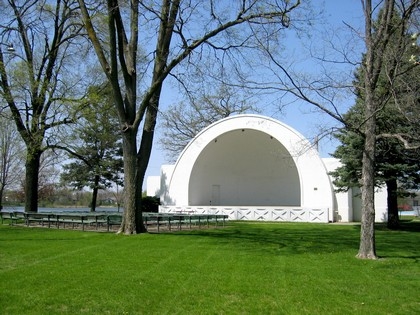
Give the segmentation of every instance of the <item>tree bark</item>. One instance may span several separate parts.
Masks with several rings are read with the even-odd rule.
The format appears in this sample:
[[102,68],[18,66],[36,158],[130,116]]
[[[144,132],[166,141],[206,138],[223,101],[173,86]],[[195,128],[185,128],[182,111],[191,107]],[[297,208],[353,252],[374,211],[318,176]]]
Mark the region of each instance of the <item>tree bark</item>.
[[376,140],[376,103],[374,99],[374,93],[376,82],[374,75],[374,57],[371,46],[368,46],[368,52],[366,55],[366,70],[364,74],[365,96],[365,120],[364,136],[365,138],[362,161],[362,180],[361,194],[362,208],[361,229],[359,249],[357,257],[364,259],[376,259],[375,232],[375,205],[374,200],[375,178],[375,162]]
[[40,160],[42,151],[32,148],[28,146],[26,158],[26,162],[25,167],[26,165],[25,188],[25,212],[38,212],[38,186],[39,178]]
[[[146,171],[148,166],[151,154],[153,142],[157,116],[158,112],[159,98],[161,91],[161,85],[157,90],[156,94],[151,98],[150,103],[147,109],[142,135],[140,148],[137,157],[137,175],[136,179],[137,187],[136,196],[137,194],[136,205],[137,209],[141,209],[142,193],[142,189]],[[136,223],[140,230],[140,232],[148,231],[144,225],[142,215],[142,211],[138,211],[138,215],[136,218],[137,222]]]
[[4,186],[1,182],[0,184],[0,212],[3,208],[2,200],[3,201]]
[[386,181],[387,191],[387,204],[388,210],[387,227],[391,229],[399,229],[400,225],[398,211],[398,207],[397,180],[395,179],[391,179]]
[[99,175],[95,175],[94,180],[94,187],[92,193],[92,197],[90,209],[90,212],[95,212],[96,210],[97,201],[98,189],[100,176]]
[[366,122],[365,147],[363,154],[362,175],[362,197],[361,195],[362,203],[362,210],[360,242],[357,257],[363,259],[377,259],[375,241],[375,215],[374,192],[374,164],[375,142],[375,135],[374,131],[375,121],[374,116]]
[[144,225],[142,219],[141,208],[137,207],[141,204],[136,201],[141,198],[141,194],[138,196],[137,187],[137,152],[136,133],[131,129],[127,129],[123,135],[123,146],[124,168],[124,210],[122,223],[118,233],[128,234],[127,235],[140,233],[145,231]]

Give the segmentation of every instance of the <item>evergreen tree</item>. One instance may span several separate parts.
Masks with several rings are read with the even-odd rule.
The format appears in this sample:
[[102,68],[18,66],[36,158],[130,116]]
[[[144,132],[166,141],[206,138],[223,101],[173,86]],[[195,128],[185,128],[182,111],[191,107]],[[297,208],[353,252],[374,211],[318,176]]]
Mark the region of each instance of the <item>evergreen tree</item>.
[[[386,185],[387,191],[388,220],[387,223],[388,227],[394,229],[399,227],[398,209],[397,198],[403,193],[410,189],[418,189],[420,184],[420,178],[419,174],[420,166],[420,162],[418,158],[420,151],[417,149],[406,149],[403,144],[398,139],[385,137],[379,137],[376,143],[375,162],[375,185],[378,187]],[[364,140],[362,134],[355,131],[343,130],[335,136],[340,140],[341,144],[332,155],[341,160],[342,166],[331,173],[335,179],[334,182],[339,191],[345,191],[353,187],[360,187],[363,146]],[[396,107],[389,104],[378,114],[377,127],[377,134],[390,133],[394,134],[401,133],[407,133],[413,130],[415,126],[408,123],[403,114]],[[352,125],[360,124],[363,117],[363,106],[358,103],[345,115],[346,121]]]
[[[418,189],[420,182],[419,172],[420,164],[418,157],[420,152],[417,145],[411,146],[409,142],[419,142],[420,136],[420,130],[417,123],[419,118],[418,112],[419,104],[418,92],[420,87],[420,81],[418,73],[418,65],[412,62],[412,55],[419,52],[416,34],[401,34],[401,18],[395,11],[394,18],[394,32],[390,39],[391,44],[387,46],[387,50],[383,52],[384,60],[378,82],[377,97],[382,100],[382,107],[375,113],[376,117],[375,172],[375,186],[387,186],[388,228],[399,228],[398,207],[397,199],[399,194],[399,188],[406,189]],[[344,117],[347,127],[335,136],[342,142],[333,155],[344,164],[331,174],[335,177],[334,184],[341,190],[346,190],[352,187],[361,187],[363,146],[365,141],[362,130],[366,118],[365,105],[365,88],[363,78],[363,68],[360,68],[356,74],[356,78],[354,84],[357,97],[356,103]],[[398,64],[398,75],[391,81],[389,69],[394,69],[400,55],[401,47],[407,47],[403,53],[405,61]]]
[[77,142],[76,146],[67,149],[71,157],[77,157],[74,162],[64,165],[64,171],[61,177],[62,182],[69,184],[75,188],[80,190],[86,187],[92,188],[91,212],[96,210],[98,190],[109,188],[114,183],[122,185],[121,175],[123,170],[121,135],[115,132],[115,127],[118,123],[112,98],[109,87],[94,87],[90,89],[88,104],[91,104],[83,110],[83,118],[79,121],[78,126],[74,131],[73,136]]

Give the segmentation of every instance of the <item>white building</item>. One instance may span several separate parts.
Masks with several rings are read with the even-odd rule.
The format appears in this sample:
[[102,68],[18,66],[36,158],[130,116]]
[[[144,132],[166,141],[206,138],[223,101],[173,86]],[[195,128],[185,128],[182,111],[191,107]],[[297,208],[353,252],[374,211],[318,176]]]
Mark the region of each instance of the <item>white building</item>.
[[[164,165],[161,169],[161,176],[147,178],[147,195],[160,196],[161,200],[160,212],[227,213],[232,220],[251,220],[307,222],[344,222],[361,221],[359,192],[335,193],[328,173],[340,165],[337,159],[321,159],[317,151],[302,135],[292,128],[274,119],[257,115],[239,115],[226,118],[211,125],[198,134],[183,151],[174,165]],[[377,192],[376,197],[376,221],[386,221],[386,192]]]

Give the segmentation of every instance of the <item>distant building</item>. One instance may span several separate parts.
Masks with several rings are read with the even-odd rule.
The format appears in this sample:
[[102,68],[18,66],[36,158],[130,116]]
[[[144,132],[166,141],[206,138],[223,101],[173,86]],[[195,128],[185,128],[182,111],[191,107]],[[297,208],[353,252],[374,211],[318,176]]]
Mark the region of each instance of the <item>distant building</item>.
[[[330,158],[321,159],[316,149],[299,132],[277,120],[259,115],[239,115],[226,118],[207,127],[194,138],[183,151],[174,165],[162,165],[161,175],[147,178],[147,194],[151,196],[159,196],[161,200],[160,212],[227,213],[232,220],[253,220],[307,222],[345,222],[360,221],[361,216],[359,192],[335,193],[329,173],[339,165],[339,160]],[[386,221],[386,192],[380,191],[376,193],[376,221]]]

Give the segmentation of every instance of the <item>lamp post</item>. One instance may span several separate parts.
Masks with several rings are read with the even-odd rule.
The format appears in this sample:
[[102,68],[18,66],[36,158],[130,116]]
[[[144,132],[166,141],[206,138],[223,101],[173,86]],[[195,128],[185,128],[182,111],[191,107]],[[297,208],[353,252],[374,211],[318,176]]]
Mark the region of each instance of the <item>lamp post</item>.
[[[7,47],[7,51],[10,52],[15,52],[15,50],[13,44],[6,44],[2,42],[0,42],[0,44],[5,46]],[[0,49],[1,51],[1,47],[0,45]]]

